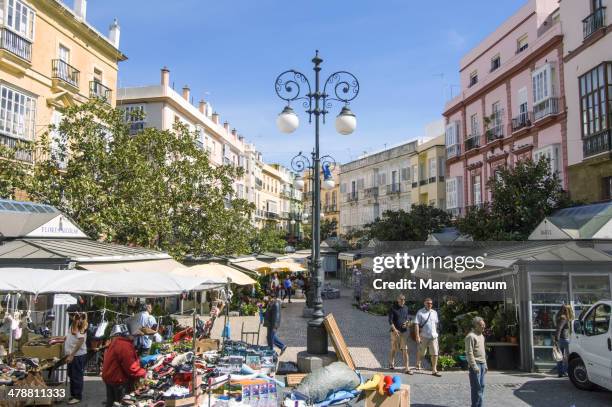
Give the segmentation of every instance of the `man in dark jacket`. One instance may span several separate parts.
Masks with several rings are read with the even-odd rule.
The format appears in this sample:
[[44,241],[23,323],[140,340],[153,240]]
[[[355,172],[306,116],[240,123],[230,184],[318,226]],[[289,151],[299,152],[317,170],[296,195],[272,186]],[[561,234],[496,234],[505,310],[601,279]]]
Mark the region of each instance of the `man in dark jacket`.
[[408,345],[408,328],[410,324],[409,317],[409,312],[408,308],[405,304],[405,295],[400,295],[390,309],[389,312],[388,318],[390,326],[390,337],[391,347],[389,357],[389,369],[394,369],[395,355],[396,351],[401,351],[405,367],[405,373],[410,375],[413,373],[409,368]]
[[146,377],[146,371],[140,367],[140,362],[133,344],[133,338],[129,336],[129,332],[127,326],[121,324],[114,327],[111,334],[112,340],[104,355],[104,359],[102,375],[103,380],[106,385],[107,401],[106,407],[111,407],[114,402],[121,402],[124,396],[135,380]]
[[281,319],[281,305],[274,291],[268,299],[266,310],[264,317],[264,325],[267,329],[267,341],[268,345],[272,350],[276,345],[281,350],[280,354],[283,354],[287,347],[278,337],[276,333],[277,329],[280,327]]

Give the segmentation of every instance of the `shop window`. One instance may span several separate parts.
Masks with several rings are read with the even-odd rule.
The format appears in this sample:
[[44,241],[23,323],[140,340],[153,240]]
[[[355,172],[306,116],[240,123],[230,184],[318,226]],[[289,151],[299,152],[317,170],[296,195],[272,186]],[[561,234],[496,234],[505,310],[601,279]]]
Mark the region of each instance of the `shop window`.
[[610,305],[606,304],[600,304],[595,308],[587,315],[583,321],[583,331],[586,336],[594,336],[598,335],[607,334],[609,330],[610,324],[611,313],[611,309]]

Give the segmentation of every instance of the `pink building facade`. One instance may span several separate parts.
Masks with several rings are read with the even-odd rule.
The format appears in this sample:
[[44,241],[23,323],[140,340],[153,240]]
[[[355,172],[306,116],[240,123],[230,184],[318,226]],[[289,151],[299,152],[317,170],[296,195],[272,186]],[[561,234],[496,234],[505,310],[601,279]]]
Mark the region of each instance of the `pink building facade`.
[[461,94],[448,102],[445,108],[447,161],[446,166],[446,208],[456,216],[464,215],[466,208],[479,206],[492,199],[487,183],[500,166],[513,166],[517,161],[528,158],[537,159],[543,156],[549,158],[552,172],[556,170],[567,190],[567,145],[566,108],[564,95],[563,36],[560,21],[558,0],[529,0],[526,5],[502,24],[499,28],[463,57],[460,63]]

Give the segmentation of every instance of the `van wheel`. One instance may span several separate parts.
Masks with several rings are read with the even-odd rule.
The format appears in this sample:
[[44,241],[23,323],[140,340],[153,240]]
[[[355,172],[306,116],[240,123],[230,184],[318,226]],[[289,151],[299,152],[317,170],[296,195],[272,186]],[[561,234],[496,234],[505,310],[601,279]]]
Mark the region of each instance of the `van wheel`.
[[569,361],[568,371],[569,377],[574,386],[581,390],[592,390],[595,386],[589,381],[586,367],[582,359],[578,357]]

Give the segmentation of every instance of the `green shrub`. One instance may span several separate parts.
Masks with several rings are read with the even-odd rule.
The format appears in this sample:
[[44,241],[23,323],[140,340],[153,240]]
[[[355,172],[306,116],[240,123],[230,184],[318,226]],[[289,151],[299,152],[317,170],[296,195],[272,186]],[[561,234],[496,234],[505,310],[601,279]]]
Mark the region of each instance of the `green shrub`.
[[389,305],[384,303],[376,303],[374,304],[370,304],[367,310],[371,313],[377,315],[385,316],[388,315],[389,311]]
[[457,363],[454,357],[447,355],[440,355],[438,359],[438,369],[442,371],[445,371],[450,369],[456,366],[458,364]]
[[252,316],[257,315],[258,311],[258,308],[256,304],[244,303],[240,306],[240,314],[243,316]]

